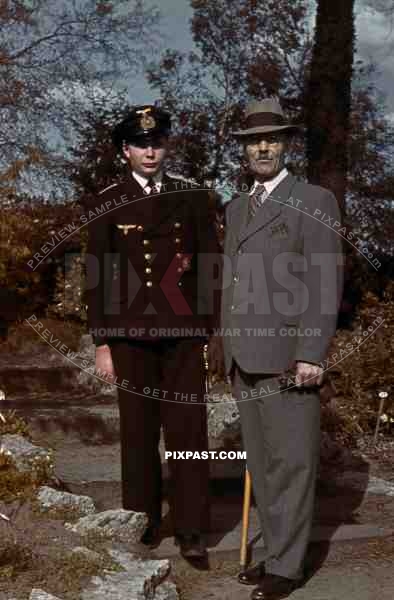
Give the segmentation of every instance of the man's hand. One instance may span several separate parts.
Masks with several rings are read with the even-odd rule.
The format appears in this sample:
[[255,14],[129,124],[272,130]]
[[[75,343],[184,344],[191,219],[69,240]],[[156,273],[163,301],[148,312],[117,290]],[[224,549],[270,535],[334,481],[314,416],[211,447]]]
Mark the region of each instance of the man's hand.
[[224,378],[225,373],[224,358],[223,345],[223,341],[221,336],[212,335],[209,339],[208,344],[208,349],[207,353],[208,365],[209,373],[215,376],[220,379]]
[[103,345],[96,348],[96,355],[95,364],[96,370],[104,371],[108,374],[109,378],[109,383],[113,379],[115,379],[115,374],[110,347],[107,345]]
[[296,382],[296,387],[300,387],[303,386],[307,387],[314,386],[319,386],[322,384],[323,376],[323,368],[318,365],[302,362],[296,362],[296,374],[295,378]]

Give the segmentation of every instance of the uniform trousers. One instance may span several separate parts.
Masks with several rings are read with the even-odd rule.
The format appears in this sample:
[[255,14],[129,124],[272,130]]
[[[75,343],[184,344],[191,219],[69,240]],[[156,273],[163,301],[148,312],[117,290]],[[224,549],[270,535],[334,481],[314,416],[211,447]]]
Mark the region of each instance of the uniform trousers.
[[256,501],[265,546],[264,555],[266,572],[293,579],[303,578],[303,566],[312,525],[315,494],[316,475],[319,457],[320,423],[320,398],[317,390],[304,391],[294,387],[280,392],[278,379],[270,375],[244,373],[236,364],[233,374],[233,392],[238,402],[244,448],[247,453],[247,464],[251,475],[254,496]]
[[[124,340],[110,343],[114,367],[119,383],[124,379],[128,381],[128,389],[117,388],[120,419],[122,489],[123,507],[130,510],[146,512],[152,523],[159,524],[161,519],[162,487],[161,461],[159,451],[160,431],[162,425],[166,451],[207,451],[207,416],[204,401],[204,377],[202,352],[203,340],[195,338],[142,341]],[[207,460],[169,458],[170,490],[169,499],[171,518],[175,533],[207,532],[209,527],[209,506],[208,501],[209,465]],[[192,394],[197,396],[198,402],[192,400]]]

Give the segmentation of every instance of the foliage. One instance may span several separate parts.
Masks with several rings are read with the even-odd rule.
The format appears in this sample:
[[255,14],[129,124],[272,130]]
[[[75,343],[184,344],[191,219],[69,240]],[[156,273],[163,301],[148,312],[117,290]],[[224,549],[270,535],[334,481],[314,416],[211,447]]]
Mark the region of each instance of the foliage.
[[[79,210],[75,203],[52,203],[37,199],[28,200],[22,199],[16,204],[3,209],[0,215],[0,284],[3,289],[7,289],[9,298],[0,297],[0,315],[11,316],[10,321],[19,318],[28,312],[36,310],[40,312],[51,302],[57,267],[64,263],[64,256],[68,253],[80,251],[80,234],[78,230]],[[41,255],[41,259],[33,257],[36,254]],[[64,235],[65,239],[60,238]]]
[[175,157],[176,170],[196,179],[206,179],[218,183],[228,178],[235,179],[234,162],[239,163],[239,149],[229,132],[238,127],[241,115],[240,109],[249,97],[259,98],[268,94],[278,94],[284,99],[286,108],[295,116],[298,111],[305,66],[310,47],[307,31],[308,10],[305,2],[298,0],[290,3],[283,0],[262,3],[255,0],[241,0],[235,3],[229,3],[224,0],[192,0],[193,10],[192,31],[196,49],[187,55],[176,51],[166,50],[159,63],[149,69],[149,79],[154,88],[158,90],[165,106],[173,113],[180,127],[176,140],[177,153]]
[[[0,416],[0,435],[11,434],[16,434],[24,436],[29,438],[29,433],[28,426],[25,420],[21,417],[16,414],[15,411],[8,411],[5,413],[0,413],[0,415],[4,415],[2,420]],[[2,459],[5,459],[4,455],[2,455]]]
[[24,545],[19,544],[12,540],[4,540],[4,537],[0,546],[0,579],[10,579],[27,570],[33,565],[33,554],[29,548]]
[[[272,94],[278,95],[293,122],[305,122],[309,105],[307,84],[311,68],[312,43],[308,33],[310,4],[305,1],[260,3],[252,0],[228,3],[223,0],[196,0],[191,3],[193,8],[192,29],[196,50],[189,53],[167,50],[159,61],[149,68],[148,76],[153,88],[158,91],[164,105],[173,113],[176,125],[174,164],[178,172],[219,185],[230,184],[237,185],[245,170],[241,149],[230,134],[240,126],[241,110],[246,101]],[[351,105],[348,156],[342,156],[343,164],[348,160],[348,171],[346,204],[347,224],[374,251],[393,253],[393,182],[394,126],[384,117],[384,106],[371,84],[374,68],[358,61],[354,65],[351,86]],[[301,138],[295,145],[290,161],[293,171],[302,176],[306,176],[307,164],[304,142]],[[323,69],[318,75],[314,104],[319,107],[327,73]],[[336,159],[343,143],[329,128],[330,141]],[[336,38],[326,49],[329,57],[338,43]],[[342,109],[348,106],[348,98],[344,95],[339,104]],[[231,196],[231,190],[226,190],[226,200]],[[353,24],[347,18],[348,32]],[[335,59],[342,61],[339,49]],[[349,56],[350,44],[348,35],[347,52]],[[348,63],[346,72],[351,76]],[[344,81],[339,88],[344,91]]]
[[125,165],[112,143],[111,134],[113,127],[125,117],[129,110],[127,99],[123,94],[117,94],[116,104],[110,107],[106,101],[98,102],[92,111],[88,109],[84,111],[83,118],[76,128],[80,142],[78,145],[69,148],[70,153],[69,174],[77,192],[80,205],[87,208],[100,190],[113,183],[125,175],[126,170]]
[[66,183],[63,172],[64,160],[64,142],[70,143],[75,136],[74,125],[79,121],[82,110],[88,106],[93,107],[97,98],[111,98],[113,84],[123,75],[134,73],[141,68],[145,59],[157,45],[159,39],[157,10],[146,6],[143,0],[124,0],[101,2],[94,0],[76,0],[51,2],[36,0],[28,3],[21,0],[7,0],[0,3],[0,29],[2,40],[0,48],[0,112],[2,119],[0,138],[0,188],[5,196],[14,196],[16,190],[47,187],[49,174],[56,178],[56,186],[50,186],[54,195],[59,195],[60,185]]
[[53,303],[48,309],[48,314],[53,315],[59,318],[73,318],[86,324],[87,318],[87,309],[86,305],[83,301],[83,296],[85,276],[83,257],[79,254],[74,255],[70,254],[67,258],[66,268],[58,267],[53,298]]
[[363,297],[352,329],[338,331],[329,355],[332,359],[337,356],[337,363],[329,372],[336,389],[335,411],[344,422],[348,431],[355,435],[365,432],[371,432],[375,427],[379,401],[378,393],[385,390],[390,394],[386,404],[386,415],[394,419],[394,407],[392,393],[394,386],[394,376],[392,368],[392,358],[394,354],[394,282],[390,280],[380,299],[378,294],[367,291]]
[[384,117],[385,109],[384,104],[371,82],[375,74],[375,67],[360,68],[353,78],[352,106],[349,143],[349,164],[347,206],[348,221],[358,236],[364,240],[371,252],[384,254],[388,258],[394,254],[394,227],[393,194],[394,185],[393,150],[394,128]]
[[[21,499],[31,498],[36,489],[42,485],[50,483],[52,479],[52,474],[53,468],[51,455],[49,454],[31,462],[28,471],[21,471],[16,468],[12,457],[1,445],[0,450],[0,502],[8,502],[17,499]],[[27,435],[27,428],[23,427],[23,423],[14,413],[6,414],[5,429],[10,431],[14,430],[14,433],[22,428],[22,435]],[[6,434],[3,430],[2,435]]]

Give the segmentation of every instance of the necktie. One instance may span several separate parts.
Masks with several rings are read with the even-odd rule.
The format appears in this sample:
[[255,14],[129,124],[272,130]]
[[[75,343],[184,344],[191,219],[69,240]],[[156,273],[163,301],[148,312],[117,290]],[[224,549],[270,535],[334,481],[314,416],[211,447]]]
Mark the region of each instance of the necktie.
[[[145,186],[146,193],[149,195],[150,195],[156,191],[156,186],[153,178],[149,178]],[[148,189],[148,188],[150,188],[149,192]]]
[[263,183],[258,183],[253,193],[249,196],[248,219],[248,223],[253,219],[257,212],[257,211],[262,204],[265,199],[267,195],[267,191]]

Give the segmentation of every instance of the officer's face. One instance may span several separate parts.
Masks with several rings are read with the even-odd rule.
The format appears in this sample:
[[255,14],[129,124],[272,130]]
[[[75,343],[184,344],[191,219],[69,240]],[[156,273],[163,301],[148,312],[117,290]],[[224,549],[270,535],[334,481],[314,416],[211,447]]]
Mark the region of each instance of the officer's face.
[[132,170],[145,177],[150,177],[156,174],[161,169],[163,162],[166,157],[168,149],[168,138],[165,136],[155,137],[155,138],[127,143],[123,148],[123,152],[129,163]]
[[264,181],[274,178],[284,167],[285,155],[288,148],[288,136],[284,133],[261,133],[249,136],[245,143],[245,152],[249,165],[249,169],[255,176],[257,180]]

